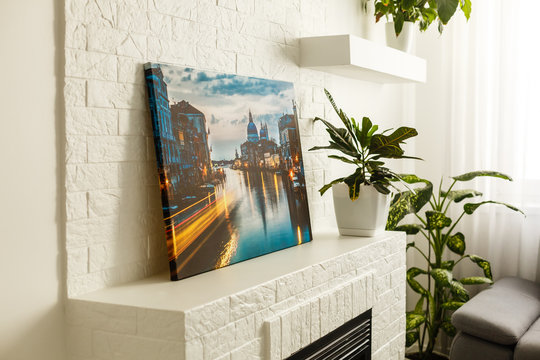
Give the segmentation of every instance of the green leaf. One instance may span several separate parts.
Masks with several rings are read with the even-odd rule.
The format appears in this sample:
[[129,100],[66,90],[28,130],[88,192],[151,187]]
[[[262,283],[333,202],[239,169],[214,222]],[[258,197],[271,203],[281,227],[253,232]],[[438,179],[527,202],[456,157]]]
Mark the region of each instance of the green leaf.
[[421,274],[427,274],[427,272],[421,269],[414,267],[410,267],[412,268],[408,269],[406,277],[407,277],[407,281],[412,290],[422,295],[426,295],[430,293],[413,278]]
[[451,218],[447,217],[442,213],[437,211],[426,211],[427,227],[425,227],[429,230],[432,230],[441,229],[450,225],[452,222]]
[[355,164],[355,166],[358,162],[358,160],[351,160],[345,157],[336,155],[328,155],[328,158],[330,158],[342,161],[343,162],[351,164]]
[[448,197],[446,198],[457,203],[467,198],[471,198],[476,196],[480,196],[484,195],[480,192],[475,190],[470,189],[467,189],[463,190],[456,190],[448,192],[448,193],[444,191],[441,191],[441,196],[444,197]]
[[471,285],[488,284],[492,284],[493,282],[492,280],[486,277],[467,277],[459,280],[460,282],[461,283],[465,285]]
[[407,251],[410,247],[415,247],[415,242],[409,242],[411,243],[407,243],[406,248]]
[[523,211],[516,207],[512,205],[506,203],[494,201],[489,200],[491,201],[485,201],[478,203],[468,203],[464,205],[464,209],[465,213],[469,214],[469,215],[474,213],[479,207],[485,204],[497,204],[505,206],[510,209],[514,211],[519,212],[525,215]]
[[344,178],[338,178],[327,184],[322,187],[319,191],[321,195],[322,196],[326,191],[332,187],[332,185],[336,184],[341,183],[344,181]]
[[426,318],[423,314],[418,314],[410,312],[406,314],[406,329],[407,331],[412,330],[418,328],[421,324],[425,322]]
[[404,22],[404,16],[403,12],[399,11],[398,13],[394,15],[394,28],[396,36],[397,37],[398,37],[402,30]]
[[404,152],[399,145],[407,139],[418,135],[416,129],[407,127],[400,127],[391,134],[387,135],[378,134],[373,136],[369,149],[371,154],[379,154],[387,158],[401,158]]
[[453,252],[460,255],[464,255],[465,250],[466,248],[465,239],[464,235],[460,232],[457,233],[449,237],[446,244],[449,249]]
[[398,226],[393,230],[398,231],[403,231],[407,233],[409,235],[413,235],[418,233],[423,228],[421,225],[417,224],[405,224],[407,225],[402,225]]
[[406,215],[419,212],[423,207],[424,205],[428,203],[433,191],[433,185],[428,180],[421,179],[414,175],[400,175],[400,179],[406,183],[411,184],[423,182],[425,186],[421,188],[415,189],[415,193],[410,190],[398,193],[394,197],[391,203],[386,228],[388,230],[395,230],[397,225]]
[[491,265],[490,265],[489,261],[486,260],[476,255],[467,255],[467,257],[468,257],[482,269],[484,273],[484,276],[492,280],[493,279],[492,274]]
[[459,1],[460,0],[437,0],[437,4],[438,6],[437,10],[440,20],[441,18],[442,23],[446,25],[456,11]]
[[455,299],[461,300],[461,301],[465,302],[469,300],[469,296],[468,292],[463,286],[460,282],[452,280],[449,284],[450,285],[450,289]]
[[415,331],[411,332],[407,332],[406,335],[406,347],[410,347],[411,346],[418,340],[419,336],[419,335],[418,331]]
[[372,127],[372,123],[370,119],[367,117],[363,117],[362,122],[362,127],[360,133],[359,139],[358,139],[362,147],[366,147],[369,146],[368,138],[368,134]]
[[444,332],[450,337],[454,337],[455,336],[457,332],[455,327],[453,326],[449,320],[446,320],[441,323],[441,327]]
[[344,181],[348,186],[349,188],[349,196],[352,201],[354,201],[358,198],[360,190],[360,185],[366,182],[362,172],[360,168],[358,168],[353,174],[345,178]]
[[443,261],[441,264],[441,268],[444,269],[451,271],[452,271],[455,264],[455,261],[453,260],[449,260],[447,261]]
[[469,21],[472,8],[472,5],[471,0],[462,0],[460,6],[467,20]]
[[452,177],[454,180],[459,181],[468,181],[472,180],[477,177],[487,176],[492,177],[500,178],[506,180],[512,181],[511,177],[505,174],[499,172],[493,171],[475,171],[467,173],[461,175]]
[[402,5],[403,10],[408,10],[412,9],[413,6],[415,2],[415,0],[403,0]]
[[[321,121],[327,127],[327,131],[330,135],[332,139],[338,147],[335,149],[341,151],[345,150],[354,154],[352,156],[358,155],[352,140],[350,133],[345,129],[336,127],[328,121],[318,117],[313,120],[316,121]],[[314,150],[318,148],[325,148],[323,147],[315,147],[309,150]]]
[[380,183],[373,183],[374,188],[380,193],[385,195],[389,195],[391,191],[384,185]]
[[437,16],[437,12],[433,8],[429,8],[429,7],[427,8],[423,8],[421,11],[422,15],[428,22],[428,24],[435,20]]
[[425,297],[423,296],[421,296],[417,303],[415,307],[414,313],[417,314],[422,314],[424,313],[423,306]]
[[465,304],[464,302],[454,301],[449,301],[442,304],[441,303],[441,307],[444,309],[451,310],[456,310],[460,308],[463,304]]
[[438,284],[445,287],[449,286],[452,281],[452,273],[448,270],[440,268],[435,268],[430,271],[431,275],[437,284]]

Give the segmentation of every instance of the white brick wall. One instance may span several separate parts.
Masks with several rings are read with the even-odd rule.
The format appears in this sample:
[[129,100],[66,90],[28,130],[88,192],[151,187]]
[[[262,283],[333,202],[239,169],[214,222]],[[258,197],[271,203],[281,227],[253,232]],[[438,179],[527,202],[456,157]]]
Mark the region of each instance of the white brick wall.
[[167,311],[70,299],[67,310],[69,355],[71,360],[116,360],[151,359],[202,360],[225,359],[281,359],[312,342],[368,309],[372,307],[372,355],[374,360],[401,360],[405,357],[405,234],[391,233],[385,237],[347,253],[237,293],[185,311]]
[[[307,153],[308,148],[322,141],[323,130],[312,125],[310,118],[326,113],[323,94],[324,73],[298,68],[298,37],[324,33],[324,0],[65,0],[66,30],[65,49],[66,187],[67,285],[68,295],[73,296],[145,276],[167,268],[167,263],[151,131],[142,66],[147,61],[163,62],[181,66],[291,81],[295,83],[299,105],[300,121],[312,225],[325,224],[333,214],[330,197],[321,198],[316,190],[331,177],[327,173],[328,161],[323,152]],[[284,292],[278,287],[276,296],[290,296]]]

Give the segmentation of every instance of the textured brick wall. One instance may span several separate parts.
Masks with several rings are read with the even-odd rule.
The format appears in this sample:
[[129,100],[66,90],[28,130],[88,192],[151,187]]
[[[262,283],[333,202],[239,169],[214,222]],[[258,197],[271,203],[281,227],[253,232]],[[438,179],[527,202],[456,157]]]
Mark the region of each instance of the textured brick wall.
[[[325,112],[323,89],[325,74],[297,67],[299,37],[324,33],[324,4],[321,0],[66,0],[65,74],[66,134],[66,202],[67,289],[70,296],[144,277],[166,268],[166,257],[150,122],[145,93],[142,64],[148,61],[164,62],[176,65],[294,82],[299,106],[300,128],[304,150],[321,141],[322,130],[314,127],[309,119]],[[329,197],[321,199],[316,190],[327,180],[327,160],[324,155],[304,152],[312,223],[316,226],[334,215]]]
[[73,299],[68,301],[67,318],[67,339],[69,360],[146,360],[150,359],[203,360],[281,359],[314,341],[366,310],[372,308],[372,360],[400,360],[404,358],[405,340],[405,233],[387,233],[387,235],[355,250],[253,287],[182,312],[118,305]]

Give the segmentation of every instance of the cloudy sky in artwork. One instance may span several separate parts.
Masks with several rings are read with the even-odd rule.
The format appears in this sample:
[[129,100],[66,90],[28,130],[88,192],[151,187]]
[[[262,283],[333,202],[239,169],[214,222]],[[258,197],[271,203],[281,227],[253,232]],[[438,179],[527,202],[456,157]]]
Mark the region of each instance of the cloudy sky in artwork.
[[292,101],[294,97],[294,88],[292,83],[286,82],[203,71],[193,69],[161,65],[168,92],[170,104],[185,100],[205,114],[207,126],[210,130],[209,141],[213,149],[212,160],[234,159],[235,148],[240,154],[240,146],[247,138],[248,111],[251,110],[257,129],[260,130],[261,123],[267,123],[270,137],[279,145],[278,128],[278,120],[284,113],[293,114]]

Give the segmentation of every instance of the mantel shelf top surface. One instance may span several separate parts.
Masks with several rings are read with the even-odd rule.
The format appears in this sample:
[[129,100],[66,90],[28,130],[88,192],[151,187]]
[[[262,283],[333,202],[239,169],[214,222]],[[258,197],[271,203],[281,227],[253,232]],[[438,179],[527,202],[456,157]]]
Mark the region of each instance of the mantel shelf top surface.
[[300,66],[351,78],[380,83],[426,83],[426,63],[425,59],[352,35],[347,34],[343,35],[335,35],[300,38]]
[[386,232],[374,237],[354,237],[340,236],[334,228],[314,233],[313,240],[300,246],[293,247],[242,262],[216,270],[173,282],[168,280],[168,274],[161,274],[137,281],[99,290],[78,296],[72,299],[128,306],[174,311],[185,311],[193,308],[265,283],[306,268],[383,241],[398,238],[405,235],[399,232]]

